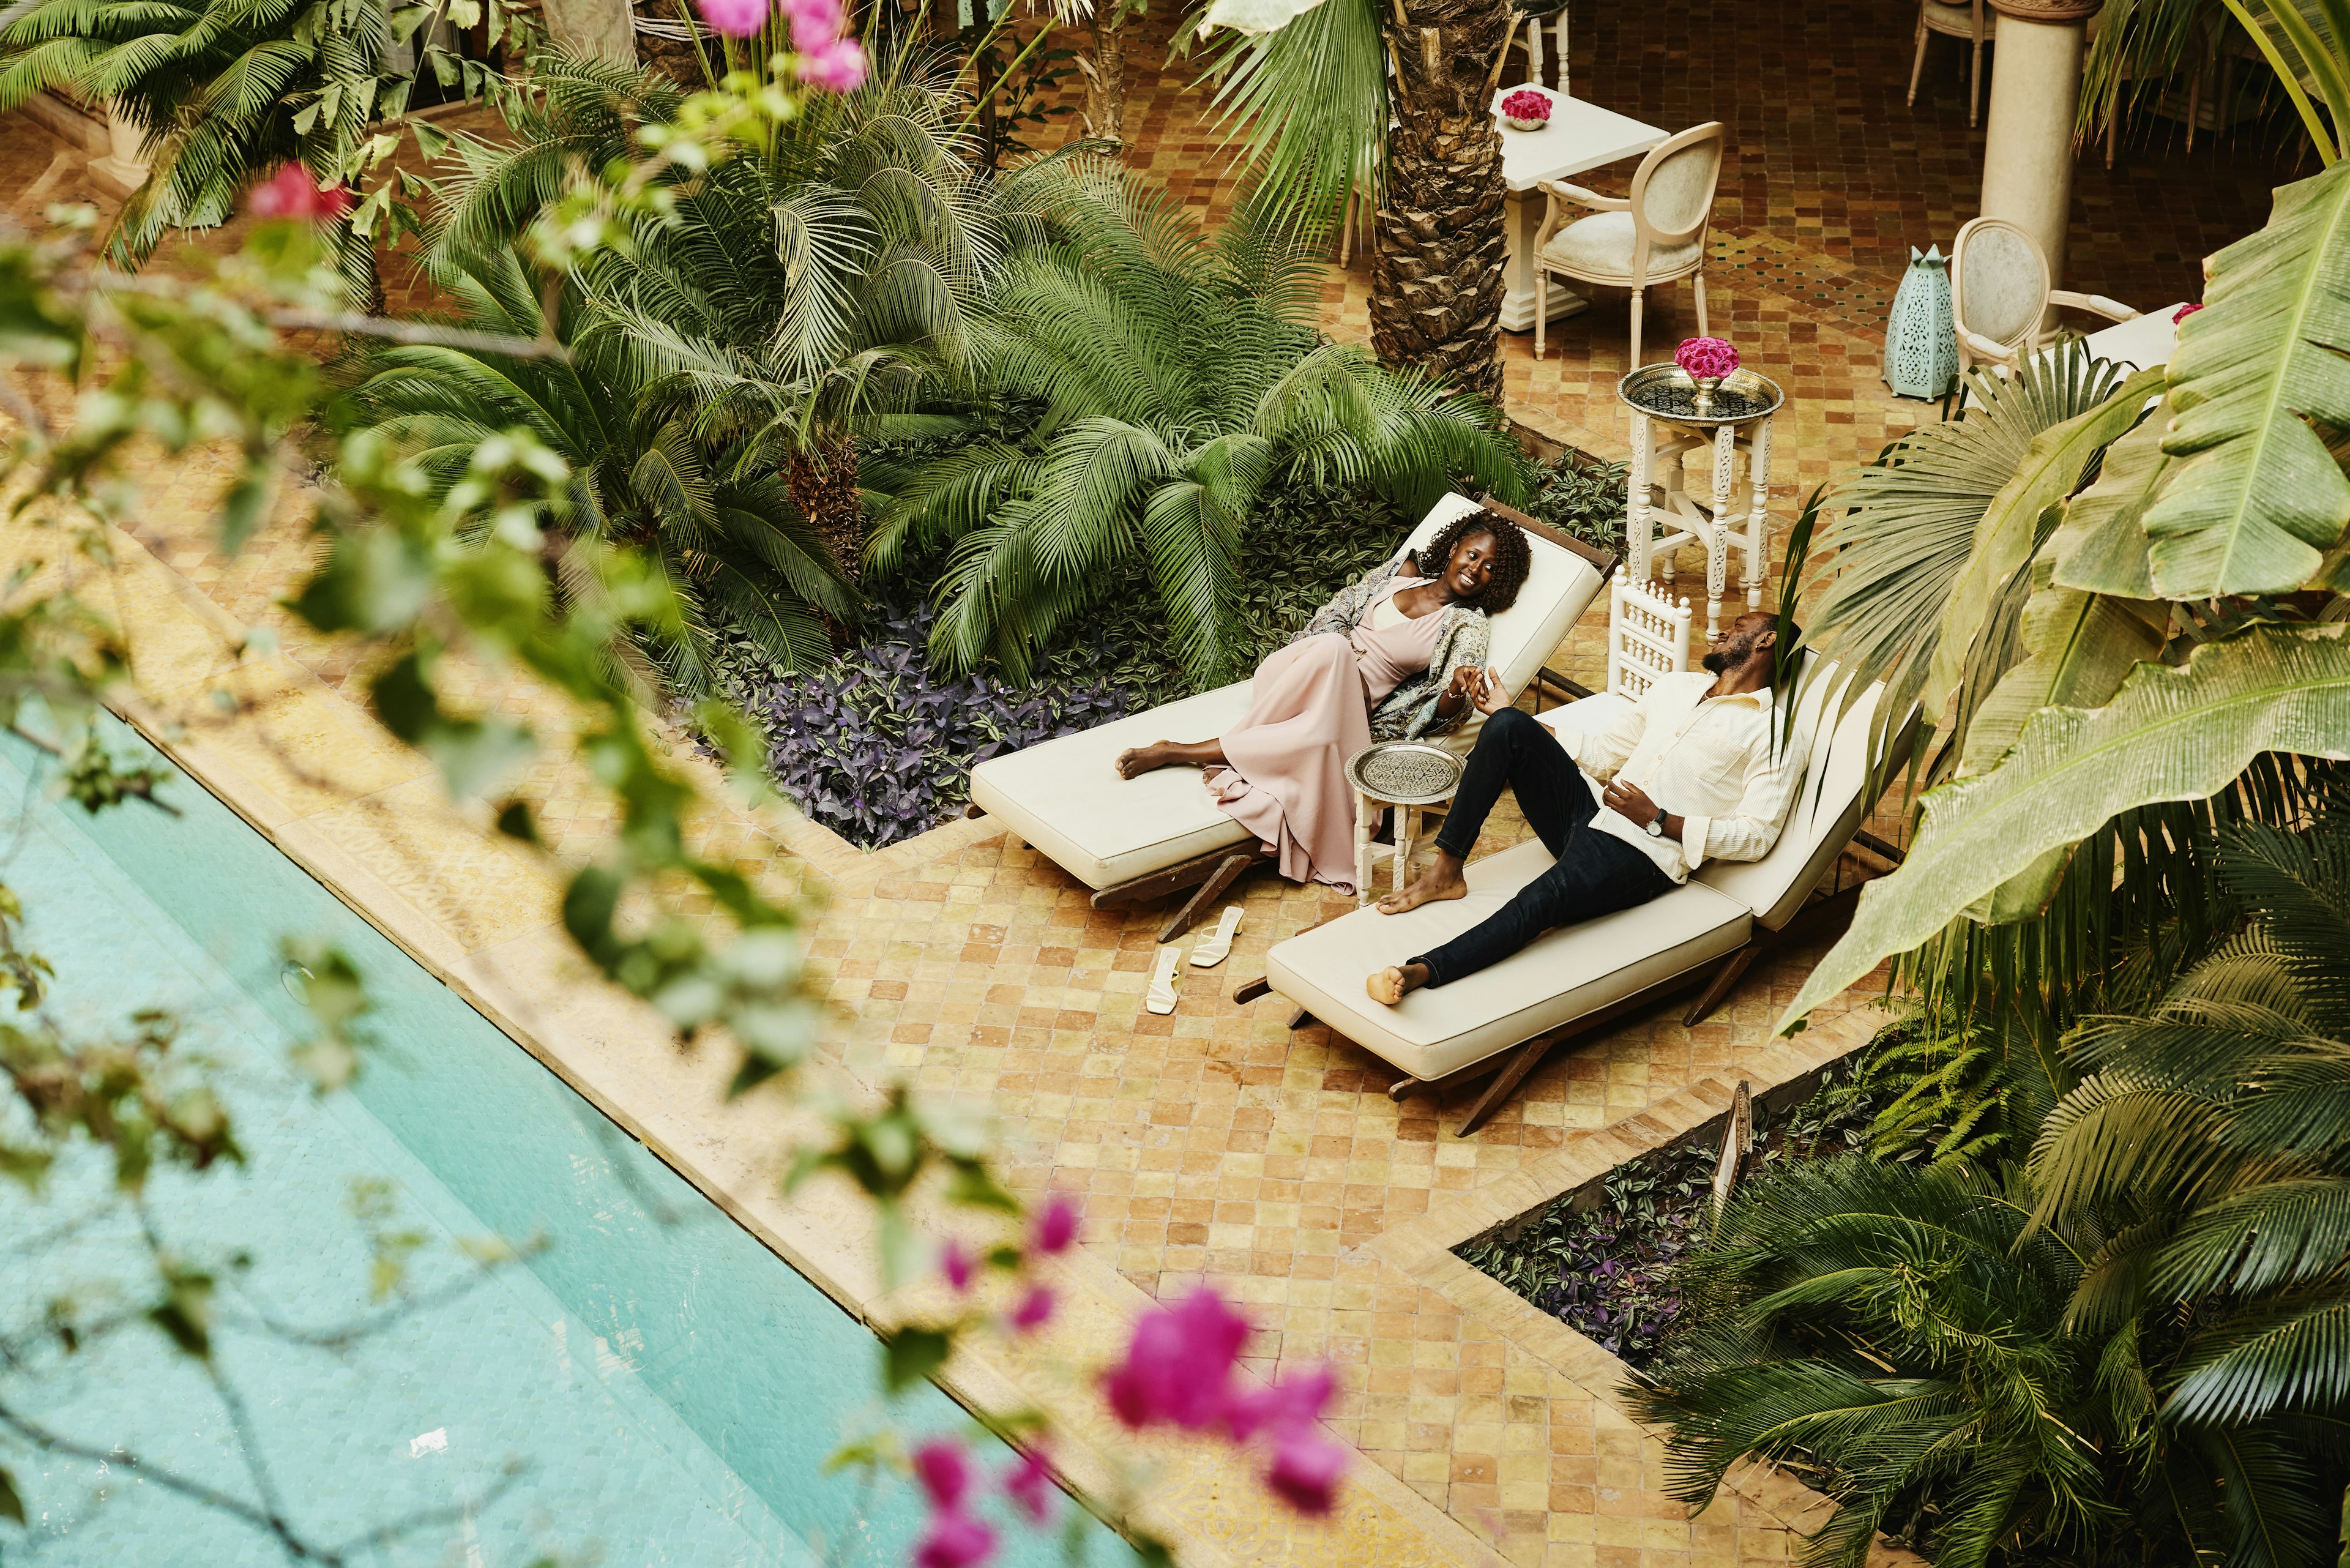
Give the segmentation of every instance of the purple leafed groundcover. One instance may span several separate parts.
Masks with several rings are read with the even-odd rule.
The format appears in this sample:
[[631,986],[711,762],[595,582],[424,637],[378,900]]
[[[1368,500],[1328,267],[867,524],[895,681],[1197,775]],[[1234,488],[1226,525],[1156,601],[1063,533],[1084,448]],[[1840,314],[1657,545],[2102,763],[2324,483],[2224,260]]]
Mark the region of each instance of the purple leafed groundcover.
[[1111,721],[1140,705],[1139,691],[1102,677],[1076,685],[1047,681],[1023,690],[991,670],[953,677],[939,675],[927,661],[931,609],[876,604],[864,621],[864,645],[848,649],[820,671],[782,678],[754,693],[749,711],[769,740],[769,767],[774,782],[814,818],[864,848],[882,847],[940,825],[967,802],[969,767],[992,756]]

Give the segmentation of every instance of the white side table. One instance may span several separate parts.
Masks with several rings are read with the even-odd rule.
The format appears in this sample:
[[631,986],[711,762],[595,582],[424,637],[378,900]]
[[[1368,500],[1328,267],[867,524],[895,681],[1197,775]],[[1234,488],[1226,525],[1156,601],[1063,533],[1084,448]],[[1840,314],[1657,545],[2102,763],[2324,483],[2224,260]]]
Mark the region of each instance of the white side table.
[[[1690,411],[1689,379],[1676,366],[1651,366],[1632,371],[1619,384],[1619,396],[1633,412],[1632,450],[1627,497],[1627,566],[1630,582],[1643,584],[1658,570],[1669,587],[1676,579],[1671,552],[1696,544],[1707,556],[1706,630],[1709,640],[1719,629],[1732,545],[1742,552],[1740,581],[1749,609],[1760,608],[1767,571],[1767,514],[1772,459],[1772,417],[1783,399],[1775,384],[1743,369],[1723,381],[1719,412]],[[1711,483],[1705,502],[1689,494],[1683,459],[1700,449],[1708,453]],[[1742,488],[1737,470],[1742,454],[1746,472]]]
[[[1423,835],[1443,816],[1466,767],[1460,755],[1427,742],[1400,741],[1374,743],[1348,760],[1346,772],[1356,791],[1356,887],[1358,908],[1370,902],[1376,867],[1383,861],[1392,864],[1391,887],[1399,891],[1404,886],[1413,853]],[[1391,844],[1379,844],[1375,838],[1382,815],[1391,806],[1397,813]]]

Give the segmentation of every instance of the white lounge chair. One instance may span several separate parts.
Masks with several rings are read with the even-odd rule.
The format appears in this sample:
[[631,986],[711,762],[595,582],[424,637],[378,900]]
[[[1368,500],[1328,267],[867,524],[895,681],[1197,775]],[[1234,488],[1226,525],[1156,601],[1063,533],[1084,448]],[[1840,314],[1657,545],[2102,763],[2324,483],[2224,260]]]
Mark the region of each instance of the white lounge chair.
[[[1237,988],[1237,1002],[1275,992],[1299,1008],[1293,1028],[1313,1017],[1409,1075],[1388,1091],[1394,1099],[1438,1092],[1498,1072],[1458,1133],[1466,1137],[1496,1110],[1552,1046],[1691,983],[1711,966],[1712,981],[1687,1019],[1693,1024],[1712,1010],[1758,955],[1784,938],[1800,913],[1807,926],[1849,914],[1858,886],[1805,907],[1868,813],[1866,754],[1881,685],[1862,693],[1842,715],[1825,749],[1815,749],[1778,842],[1761,861],[1707,863],[1684,885],[1652,901],[1607,917],[1552,930],[1511,959],[1455,983],[1413,992],[1392,1009],[1367,998],[1366,976],[1437,947],[1482,920],[1554,862],[1542,843],[1532,839],[1468,867],[1469,896],[1389,917],[1369,908],[1344,915],[1272,947],[1264,978]],[[1628,706],[1628,698],[1604,692],[1538,716],[1555,730],[1596,730]],[[1842,691],[1832,668],[1804,688],[1796,722],[1808,737]],[[1896,769],[1915,735],[1916,715],[1887,742],[1885,776]]]
[[[1116,774],[1115,759],[1124,750],[1161,739],[1193,741],[1217,736],[1246,716],[1253,682],[1244,680],[1087,731],[990,759],[972,773],[972,815],[990,815],[1094,891],[1094,908],[1119,907],[1197,888],[1159,938],[1170,941],[1261,856],[1248,831],[1214,804],[1195,768],[1166,768],[1127,782]],[[1523,691],[1611,575],[1617,559],[1489,498],[1487,504],[1527,530],[1533,548],[1533,569],[1514,606],[1493,621],[1490,660],[1512,693]],[[1445,524],[1482,504],[1456,493],[1440,499],[1397,553],[1424,545]],[[1448,742],[1466,751],[1483,716],[1475,714]]]

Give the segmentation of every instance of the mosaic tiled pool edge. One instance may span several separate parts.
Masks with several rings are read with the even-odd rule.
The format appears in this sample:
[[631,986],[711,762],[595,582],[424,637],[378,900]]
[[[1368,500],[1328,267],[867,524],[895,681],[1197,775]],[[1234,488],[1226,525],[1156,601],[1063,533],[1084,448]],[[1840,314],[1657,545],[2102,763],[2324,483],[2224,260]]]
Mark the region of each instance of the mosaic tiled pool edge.
[[[268,1241],[286,1234],[348,1273],[357,1227],[340,1210],[343,1178],[386,1176],[436,1237],[546,1234],[553,1244],[437,1311],[405,1323],[359,1359],[400,1386],[378,1408],[345,1412],[369,1439],[327,1429],[261,1437],[289,1480],[296,1516],[327,1508],[338,1527],[487,1493],[513,1447],[556,1446],[463,1532],[492,1563],[527,1560],[527,1541],[593,1547],[606,1563],[795,1563],[826,1561],[899,1563],[922,1513],[910,1489],[891,1480],[868,1496],[851,1476],[823,1477],[820,1462],[872,1399],[868,1333],[183,774],[170,791],[179,820],[135,804],[88,820],[76,808],[39,805],[6,875],[32,909],[31,940],[60,961],[59,1002],[93,1027],[118,1026],[131,1005],[172,1005],[231,1059],[255,1144],[255,1175],[157,1182],[159,1210],[229,1179],[271,1218],[253,1251],[277,1286],[315,1277],[270,1262]],[[50,1463],[29,1471],[43,1563],[274,1561],[276,1549],[243,1525],[172,1516],[172,1544],[151,1540],[154,1495],[116,1480],[113,1501],[88,1510],[88,1467]],[[281,1062],[305,1015],[283,982],[278,936],[329,932],[366,971],[385,1048],[349,1096],[318,1102],[298,1089]],[[85,1372],[75,1376],[85,1437],[103,1447],[124,1439],[106,1423],[130,1420],[155,1458],[172,1449],[154,1407]],[[275,1374],[328,1378],[328,1404],[352,1396],[354,1369],[294,1368],[280,1344],[251,1366],[258,1407],[301,1409],[321,1388],[269,1385]],[[963,1426],[963,1412],[927,1385],[908,1397],[898,1418],[916,1431]],[[165,1390],[174,1417],[203,1392],[161,1351],[136,1381]],[[296,1302],[306,1323],[366,1316],[364,1293],[343,1304]],[[480,1407],[494,1392],[521,1401],[491,1438]],[[287,1211],[288,1183],[324,1189],[321,1212]],[[1013,1561],[1058,1561],[1056,1542],[1024,1535]],[[1094,1523],[1089,1561],[1126,1560],[1123,1545]],[[369,1460],[401,1475],[370,1507]],[[395,1352],[405,1335],[422,1335],[424,1365],[401,1365]],[[512,1385],[532,1372],[565,1386],[541,1398]],[[0,759],[0,786],[36,801],[15,765]],[[418,1487],[428,1459],[451,1477],[447,1488]],[[195,1443],[199,1470],[234,1452]],[[304,1469],[311,1454],[344,1456],[342,1468]],[[383,1562],[439,1562],[436,1549]],[[144,749],[126,728],[117,745]]]

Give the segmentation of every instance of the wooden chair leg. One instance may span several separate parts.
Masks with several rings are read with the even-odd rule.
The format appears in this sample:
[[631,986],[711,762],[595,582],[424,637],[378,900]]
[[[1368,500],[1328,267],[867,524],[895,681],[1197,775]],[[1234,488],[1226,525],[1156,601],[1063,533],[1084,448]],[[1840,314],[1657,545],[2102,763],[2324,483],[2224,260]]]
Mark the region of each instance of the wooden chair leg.
[[1268,978],[1262,976],[1241,982],[1235,989],[1232,1000],[1237,1004],[1246,1004],[1270,993],[1271,989]]
[[1545,1036],[1534,1040],[1518,1048],[1515,1055],[1478,1099],[1455,1136],[1459,1137],[1469,1137],[1495,1113],[1556,1042],[1554,1037]]
[[1313,1022],[1313,1016],[1308,1010],[1301,1007],[1294,1011],[1286,1025],[1288,1029],[1294,1031]]
[[1539,360],[1544,358],[1546,342],[1547,296],[1548,274],[1537,258],[1535,265],[1534,291],[1535,298],[1535,358]]
[[1189,929],[1199,912],[1225,890],[1257,857],[1253,853],[1243,852],[1228,856],[1196,889],[1161,932],[1158,940],[1162,943],[1169,942]]
[[1928,45],[1929,32],[1925,23],[1922,3],[1916,32],[1916,43],[1912,76],[1906,102],[1913,108],[1919,84]]
[[1630,369],[1639,369],[1645,289],[1636,286],[1631,292],[1630,304]]
[[[1707,304],[1702,264],[1692,276],[1692,286],[1700,336],[1709,336]],[[1700,234],[1700,245],[1705,242],[1705,236]]]
[[1970,73],[1970,130],[1977,127],[1979,119],[1981,63],[1982,45],[1980,39],[1973,41]]
[[1751,944],[1735,952],[1721,966],[1704,991],[1684,1017],[1684,1027],[1694,1027],[1700,1023],[1723,1001],[1752,962],[1759,950]]

